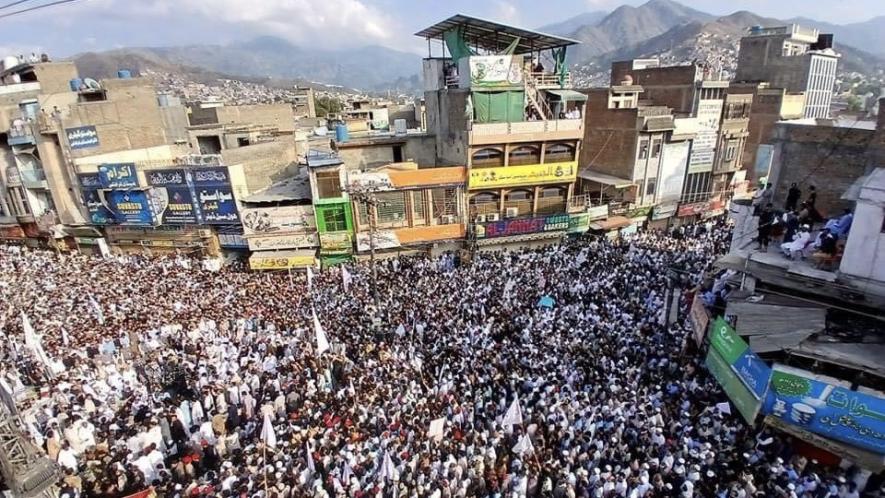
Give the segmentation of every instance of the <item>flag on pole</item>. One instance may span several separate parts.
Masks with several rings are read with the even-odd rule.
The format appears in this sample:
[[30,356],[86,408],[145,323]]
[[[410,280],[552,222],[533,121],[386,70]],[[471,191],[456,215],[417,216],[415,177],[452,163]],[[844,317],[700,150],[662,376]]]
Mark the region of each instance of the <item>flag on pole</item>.
[[519,424],[522,424],[523,421],[521,409],[519,404],[518,395],[511,404],[506,413],[502,422],[503,427],[508,427]]
[[96,317],[100,325],[104,325],[105,319],[102,308],[91,294],[88,299],[94,311]]
[[349,291],[349,288],[352,282],[352,276],[346,267],[342,266],[341,271],[343,287],[346,292]]
[[342,474],[342,482],[345,486],[349,486],[350,480],[353,475],[353,471],[351,467],[346,460],[344,463]]
[[400,324],[395,331],[396,335],[400,337],[404,337],[406,333],[406,330],[403,324]]
[[717,410],[718,410],[722,413],[728,414],[730,415],[732,413],[730,407],[729,403],[727,401],[725,402],[717,403],[715,406]]
[[312,310],[314,326],[315,327],[317,347],[317,356],[322,355],[326,351],[330,349],[330,346],[324,331],[323,330],[314,309]]
[[310,447],[308,442],[306,442],[305,445],[307,457],[307,467],[314,475],[316,472],[315,465]]
[[268,447],[275,448],[277,444],[277,440],[272,423],[270,417],[270,413],[265,413],[264,418],[263,426],[260,434],[260,438]]
[[313,273],[313,272],[310,266],[307,266],[307,286],[309,290],[312,289]]
[[65,346],[69,346],[70,342],[68,333],[64,327],[62,327],[61,330],[62,339],[63,343]]
[[393,481],[398,479],[397,471],[391,460],[389,453],[385,451],[380,471],[380,476],[382,480],[389,479]]
[[439,441],[443,438],[444,434],[445,417],[441,417],[430,422],[429,429],[427,435],[430,438]]
[[513,452],[521,456],[534,453],[534,448],[530,438],[528,434],[524,434],[519,440],[517,444],[513,448]]
[[21,313],[22,324],[22,328],[24,332],[25,344],[33,353],[38,360],[43,364],[49,374],[56,372],[51,361],[42,346],[42,342],[40,338],[36,333],[28,317],[23,310]]
[[512,279],[513,278],[509,278],[504,287],[504,297],[510,297],[510,293],[515,285]]

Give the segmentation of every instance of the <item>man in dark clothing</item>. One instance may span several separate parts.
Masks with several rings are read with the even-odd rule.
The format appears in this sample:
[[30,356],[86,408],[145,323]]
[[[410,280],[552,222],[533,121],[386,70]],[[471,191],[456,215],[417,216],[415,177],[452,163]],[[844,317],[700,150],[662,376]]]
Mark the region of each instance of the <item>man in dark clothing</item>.
[[756,249],[760,250],[767,251],[770,240],[770,236],[775,218],[775,214],[771,203],[769,203],[761,210],[759,217],[758,236],[757,241],[759,245]]
[[789,189],[785,204],[785,211],[793,211],[796,209],[797,205],[802,193],[795,182],[794,181]]
[[186,443],[189,438],[188,433],[187,433],[181,420],[179,420],[176,414],[172,412],[170,419],[170,432],[172,439],[175,443],[178,455],[182,455],[186,449]]
[[784,236],[782,242],[786,243],[792,241],[800,225],[799,218],[797,213],[793,211],[789,211],[784,214],[783,220],[785,224],[785,231]]

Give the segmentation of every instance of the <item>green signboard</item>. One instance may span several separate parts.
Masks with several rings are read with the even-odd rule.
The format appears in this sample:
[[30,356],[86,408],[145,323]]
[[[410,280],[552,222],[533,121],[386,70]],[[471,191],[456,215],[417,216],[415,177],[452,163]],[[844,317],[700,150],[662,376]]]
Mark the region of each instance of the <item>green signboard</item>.
[[728,362],[717,352],[715,348],[710,348],[705,361],[706,366],[711,373],[717,380],[725,392],[748,423],[752,425],[760,407],[761,403],[744,385],[732,369]]
[[710,339],[712,345],[729,364],[734,364],[749,346],[739,337],[725,320],[719,317],[714,322],[710,331]]
[[581,213],[579,214],[570,215],[568,233],[584,233],[589,230],[590,220],[590,213]]

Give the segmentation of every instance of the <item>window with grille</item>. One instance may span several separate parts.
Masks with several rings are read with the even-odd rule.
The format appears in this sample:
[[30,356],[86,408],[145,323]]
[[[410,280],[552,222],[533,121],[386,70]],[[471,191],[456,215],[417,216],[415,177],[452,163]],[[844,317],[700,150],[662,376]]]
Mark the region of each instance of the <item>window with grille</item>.
[[316,177],[318,195],[320,199],[331,198],[337,198],[342,196],[339,175],[337,171],[332,172],[317,172]]
[[325,209],[323,212],[323,221],[327,231],[342,231],[347,230],[346,216],[344,208]]
[[540,151],[539,147],[533,146],[521,146],[511,150],[509,154],[509,165],[517,165],[540,164]]
[[431,191],[432,215],[434,219],[438,219],[443,216],[450,215],[457,215],[457,190],[453,188],[438,188]]
[[640,141],[638,158],[641,159],[646,159],[648,156],[649,145],[649,141],[647,140],[643,140],[641,141]]
[[504,155],[502,151],[490,148],[485,148],[473,153],[472,156],[472,166],[504,166]]
[[405,198],[405,192],[381,192],[376,195],[377,202],[376,208],[379,224],[394,225],[403,225],[407,224]]
[[569,144],[559,143],[555,143],[553,144],[548,144],[545,149],[545,163],[563,162],[575,160],[575,147]]
[[425,225],[426,223],[425,194],[423,190],[411,191],[413,220],[415,225]]

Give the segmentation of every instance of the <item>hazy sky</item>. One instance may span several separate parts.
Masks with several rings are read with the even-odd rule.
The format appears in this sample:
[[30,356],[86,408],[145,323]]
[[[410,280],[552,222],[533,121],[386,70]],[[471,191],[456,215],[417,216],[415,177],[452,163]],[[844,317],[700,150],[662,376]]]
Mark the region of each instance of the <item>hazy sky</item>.
[[[251,0],[79,0],[74,2],[7,18],[0,18],[0,54],[45,51],[58,57],[89,50],[100,50],[124,46],[153,46],[212,43],[219,44],[266,35],[280,36],[306,48],[312,45],[332,47],[375,44],[408,51],[420,51],[421,41],[412,36],[414,32],[458,12],[528,27],[536,27],[592,10],[610,10],[626,2],[616,0]],[[779,18],[800,16],[836,23],[849,23],[885,15],[885,0],[730,0],[683,0],[684,5],[715,14],[727,14],[737,10],[749,10],[761,15]],[[50,0],[27,0],[27,3],[0,11],[7,13],[23,7],[44,3]],[[644,0],[626,0],[628,4],[640,5]]]

